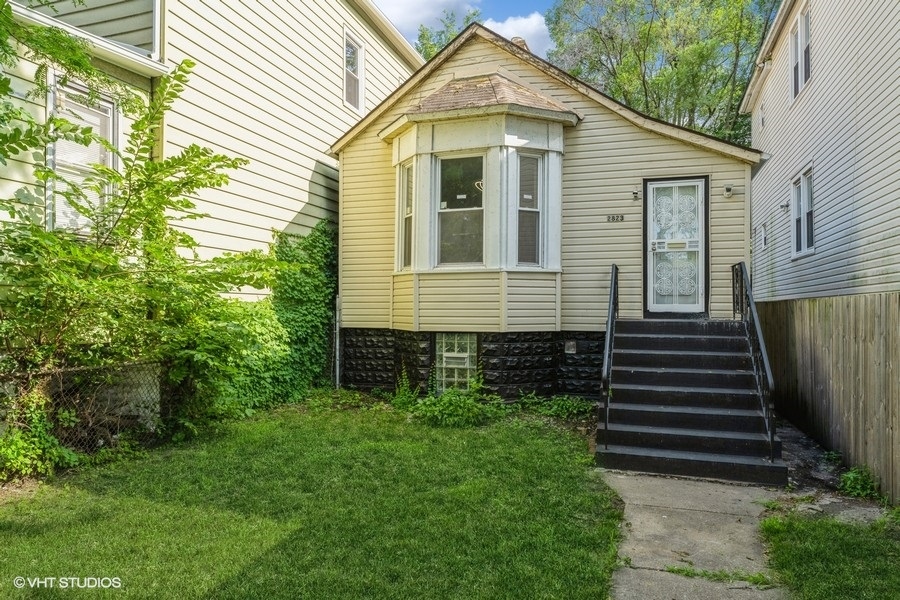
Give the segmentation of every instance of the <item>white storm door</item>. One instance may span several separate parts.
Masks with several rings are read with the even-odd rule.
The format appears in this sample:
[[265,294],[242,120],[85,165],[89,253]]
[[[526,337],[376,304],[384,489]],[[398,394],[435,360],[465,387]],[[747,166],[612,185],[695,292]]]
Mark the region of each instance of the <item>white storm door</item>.
[[647,227],[647,309],[651,312],[690,313],[701,313],[705,311],[705,193],[703,180],[656,182],[648,184]]

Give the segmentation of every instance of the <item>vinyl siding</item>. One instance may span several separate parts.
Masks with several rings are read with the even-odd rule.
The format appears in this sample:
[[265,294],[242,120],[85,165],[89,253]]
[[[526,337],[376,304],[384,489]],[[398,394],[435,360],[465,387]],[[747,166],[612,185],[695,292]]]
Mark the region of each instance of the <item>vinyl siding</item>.
[[[31,9],[98,36],[145,50],[148,54],[153,51],[154,0],[87,0],[82,4],[77,4],[71,0],[55,0],[40,4],[35,3]],[[18,4],[29,6],[26,0],[12,0]]]
[[[622,316],[641,316],[643,305],[643,202],[632,200],[632,189],[648,178],[710,176],[710,257],[711,277],[710,316],[731,318],[731,264],[748,259],[749,211],[745,195],[749,187],[749,164],[644,130],[599,105],[596,101],[561,83],[484,40],[474,37],[443,65],[354,138],[342,151],[341,262],[342,327],[389,327],[389,300],[379,295],[390,293],[390,278],[393,270],[396,209],[395,171],[391,164],[391,147],[376,136],[409,108],[453,79],[495,70],[504,76],[532,87],[585,117],[575,128],[565,128],[565,152],[563,160],[561,313],[559,317],[562,330],[601,330],[605,327],[610,265],[615,261],[621,268]],[[555,309],[551,312],[544,288],[557,274],[547,274],[527,293],[526,276],[510,271],[506,287],[498,275],[480,275],[497,282],[491,296],[482,296],[484,281],[468,274],[453,274],[454,280],[441,279],[443,292],[454,295],[446,305],[425,306],[440,299],[437,294],[426,295],[426,273],[420,274],[419,327],[432,330],[491,331],[504,327],[519,329],[531,322],[531,329],[557,329]],[[724,200],[721,190],[726,182],[734,185],[734,197]],[[624,223],[606,223],[606,217],[612,214],[625,214]],[[456,312],[443,313],[436,307],[451,308]],[[461,311],[470,303],[472,313]],[[533,292],[533,301],[524,299]]]
[[[24,109],[39,122],[44,122],[47,117],[47,109],[46,102],[27,97],[27,93],[32,90],[36,66],[33,62],[22,59],[15,65],[11,67],[4,67],[4,74],[10,78],[12,89],[15,95],[11,100],[15,107]],[[13,198],[16,192],[24,187],[34,185],[33,172],[34,161],[32,156],[28,153],[21,153],[7,159],[7,164],[0,169],[0,194],[4,198]],[[6,213],[3,213],[0,218],[6,218]]]
[[392,301],[392,319],[391,328],[410,331],[414,330],[414,296],[416,283],[414,274],[409,273],[395,275],[393,278]]
[[558,329],[558,289],[556,273],[541,273],[509,272],[506,278],[506,331],[542,331]]
[[[266,247],[272,241],[272,230],[305,233],[321,219],[337,220],[338,181],[337,162],[327,151],[336,138],[358,120],[361,114],[343,104],[343,50],[345,26],[365,44],[365,110],[370,110],[412,71],[381,38],[379,34],[345,2],[276,0],[250,3],[167,0],[164,58],[171,65],[189,57],[197,63],[186,91],[165,119],[165,155],[172,155],[194,142],[225,154],[247,158],[251,163],[231,174],[231,182],[220,190],[203,190],[195,200],[207,217],[180,225],[199,242],[201,256]],[[385,304],[378,313],[383,320],[388,314]]]
[[[754,227],[766,223],[769,241],[767,248],[754,249],[754,294],[760,301],[897,291],[900,287],[900,158],[895,141],[900,138],[900,104],[896,98],[900,83],[900,6],[895,0],[855,3],[815,0],[810,3],[812,76],[796,99],[790,97],[790,19],[773,50],[771,67],[753,111],[754,145],[772,155],[753,176],[754,200],[752,215]],[[790,198],[790,181],[810,163],[813,169],[815,254],[792,259],[791,213],[779,207]],[[760,125],[760,111],[765,106],[766,126]]]
[[419,329],[424,331],[469,332],[501,331],[501,274],[497,272],[470,273],[423,273],[419,275]]

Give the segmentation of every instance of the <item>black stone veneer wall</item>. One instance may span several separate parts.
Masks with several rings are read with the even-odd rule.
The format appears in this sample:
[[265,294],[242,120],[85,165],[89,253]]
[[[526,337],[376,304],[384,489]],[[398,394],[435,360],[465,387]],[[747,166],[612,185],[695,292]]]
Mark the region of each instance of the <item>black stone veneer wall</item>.
[[346,328],[340,330],[341,358],[341,385],[347,387],[368,391],[378,388],[393,391],[395,383],[395,332],[389,329]]
[[[579,396],[586,399],[599,400],[601,396],[601,373],[605,340],[605,332],[561,332],[563,349],[558,370],[558,384],[557,393],[573,396]],[[567,340],[570,346],[574,343],[575,353],[565,353],[565,344]]]
[[[564,394],[593,399],[599,399],[603,346],[605,337],[602,332],[509,332],[479,334],[479,359],[486,388],[506,399],[516,399],[523,393],[535,392],[541,396]],[[345,328],[341,330],[342,366],[342,385],[368,391],[378,388],[393,390],[404,368],[411,384],[425,390],[435,354],[433,333],[378,329]]]
[[485,387],[507,399],[517,398],[523,393],[534,392],[541,396],[551,396],[557,393],[557,383],[560,345],[557,332],[516,332],[512,333],[485,333],[480,335],[479,355]]
[[398,382],[401,374],[405,369],[411,387],[418,387],[423,391],[427,390],[429,377],[434,358],[434,334],[427,332],[413,332],[394,330],[395,363],[395,373]]

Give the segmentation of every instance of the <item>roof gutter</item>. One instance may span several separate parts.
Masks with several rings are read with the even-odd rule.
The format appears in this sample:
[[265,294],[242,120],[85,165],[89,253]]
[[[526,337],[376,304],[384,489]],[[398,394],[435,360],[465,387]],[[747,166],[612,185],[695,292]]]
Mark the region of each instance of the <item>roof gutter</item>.
[[384,35],[401,57],[414,71],[426,63],[422,57],[371,0],[349,0],[350,4],[354,5],[359,11],[371,21],[380,32]]
[[739,109],[739,113],[748,113],[753,110],[757,97],[757,93],[767,77],[771,66],[771,53],[780,35],[788,20],[788,16],[792,13],[796,0],[784,0],[778,10],[771,26],[761,46],[755,61],[755,67]]
[[149,57],[145,57],[116,43],[67,24],[12,2],[10,6],[17,21],[26,25],[33,26],[50,27],[59,29],[72,36],[88,43],[91,55],[97,58],[146,77],[158,77],[166,74],[170,71],[167,66]]

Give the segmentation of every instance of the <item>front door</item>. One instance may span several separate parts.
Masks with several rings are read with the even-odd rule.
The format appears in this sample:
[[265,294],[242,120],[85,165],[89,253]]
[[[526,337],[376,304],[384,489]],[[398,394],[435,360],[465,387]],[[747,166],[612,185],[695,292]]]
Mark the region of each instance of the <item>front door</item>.
[[705,227],[705,180],[652,181],[648,185],[646,248],[647,311],[659,313],[701,313],[705,311]]

